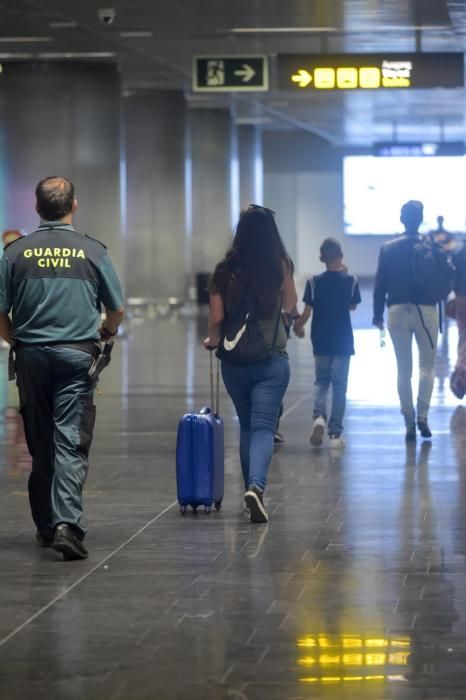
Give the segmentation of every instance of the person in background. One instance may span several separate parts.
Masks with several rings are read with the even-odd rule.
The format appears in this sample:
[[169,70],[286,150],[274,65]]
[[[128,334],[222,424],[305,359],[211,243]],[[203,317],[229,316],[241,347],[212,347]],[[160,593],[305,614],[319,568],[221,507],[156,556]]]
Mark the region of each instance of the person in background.
[[[294,320],[298,315],[295,308],[291,313],[285,312],[282,313],[282,318],[287,338],[288,340],[290,336],[290,331]],[[284,407],[282,402],[279,413],[279,417],[277,423],[274,439],[274,443],[278,445],[285,443],[285,437],[279,430],[281,417],[282,417]]]
[[454,235],[450,232],[446,231],[444,227],[444,217],[440,214],[437,218],[437,229],[431,231],[429,235],[431,239],[442,247],[442,249],[448,253],[452,253],[456,247],[456,243]]
[[8,229],[3,232],[2,236],[3,246],[4,248],[11,243],[16,240],[23,237],[25,235],[19,230]]
[[[405,438],[407,442],[416,440],[416,413],[418,428],[423,438],[431,438],[432,434],[428,424],[428,415],[435,377],[434,369],[439,326],[439,318],[436,304],[419,292],[414,289],[412,265],[413,247],[423,239],[418,232],[423,219],[423,204],[416,200],[410,200],[401,207],[400,219],[405,228],[404,233],[392,241],[384,244],[380,251],[374,289],[373,306],[373,324],[383,331],[385,304],[389,307],[388,327],[395,351],[398,372],[397,385],[402,414],[404,418],[406,430]],[[419,384],[416,412],[413,403],[411,379],[412,375],[412,346],[413,336],[419,349]]]
[[[39,181],[36,190],[36,209],[41,223],[35,232],[8,245],[0,262],[0,336],[14,348],[16,377],[28,448],[32,456],[32,466],[28,486],[32,516],[37,529],[36,538],[40,546],[52,547],[66,559],[85,559],[89,554],[83,542],[86,532],[82,522],[82,492],[88,469],[88,457],[93,435],[96,408],[92,403],[96,382],[87,375],[96,354],[96,343],[116,335],[123,316],[123,298],[120,285],[105,245],[76,231],[73,225],[73,217],[78,205],[74,195],[74,185],[68,178],[52,176]],[[101,303],[105,309],[105,319],[101,325]]]
[[298,337],[304,337],[304,327],[312,312],[311,338],[315,363],[315,393],[312,429],[309,442],[316,447],[321,446],[327,425],[327,398],[330,385],[332,389],[332,405],[328,426],[329,444],[331,448],[341,448],[345,444],[342,437],[348,375],[351,357],[354,353],[354,343],[350,313],[361,302],[361,298],[357,279],[348,273],[343,263],[343,252],[340,244],[335,238],[326,238],[320,248],[320,259],[326,267],[326,272],[308,279],[303,299],[305,306],[303,312],[294,323],[294,331]]
[[455,296],[453,301],[454,315],[458,329],[458,345],[456,365],[450,381],[451,388],[457,397],[462,399],[466,392],[466,242],[464,242],[453,254],[452,260],[455,269],[454,290]]
[[[290,370],[286,349],[287,339],[282,319],[282,310],[289,313],[297,303],[297,296],[293,278],[293,266],[278,231],[273,212],[265,207],[251,205],[238,221],[232,246],[224,258],[216,267],[211,280],[208,337],[204,342],[205,347],[222,347],[222,330],[241,305],[249,301],[254,305],[256,321],[255,330],[263,340],[264,358],[241,364],[233,364],[223,358],[221,364],[222,376],[228,393],[233,401],[240,422],[240,459],[245,488],[245,502],[252,522],[259,523],[269,520],[263,498],[270,464],[273,454],[274,439],[281,403],[289,382]],[[236,346],[241,341],[243,328],[229,345]]]

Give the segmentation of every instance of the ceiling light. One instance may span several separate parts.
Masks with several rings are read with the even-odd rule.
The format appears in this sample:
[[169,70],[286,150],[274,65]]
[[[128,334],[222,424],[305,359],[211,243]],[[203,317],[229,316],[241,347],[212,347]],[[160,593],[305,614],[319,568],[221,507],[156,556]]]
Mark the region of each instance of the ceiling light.
[[334,27],[240,27],[238,28],[232,28],[229,32],[238,34],[247,33],[316,33],[335,32],[339,30]]
[[7,53],[0,53],[0,60],[15,59],[15,60],[24,59],[32,59],[34,58],[34,54],[30,53],[15,53],[9,52]]
[[0,39],[0,43],[37,43],[48,42],[52,41],[52,37],[45,36],[14,36],[8,37],[2,36]]
[[261,125],[268,124],[272,123],[272,119],[269,117],[240,117],[235,120],[236,125]]
[[43,59],[52,59],[63,58],[67,59],[82,58],[113,58],[116,54],[113,52],[46,52],[37,54],[38,58]]
[[55,21],[49,23],[49,27],[54,29],[67,28],[76,28],[77,26],[77,22],[75,21]]
[[347,27],[340,32],[345,34],[360,33],[365,33],[367,34],[393,32],[402,33],[417,31],[444,31],[448,30],[452,31],[452,25],[412,25],[408,26],[390,25],[384,25],[375,27],[370,26],[366,27]]
[[230,33],[237,34],[272,33],[339,33],[343,34],[362,33],[386,33],[387,31],[400,32],[423,31],[442,31],[452,29],[451,25],[422,25],[400,26],[389,26],[385,25],[376,27],[369,25],[364,27],[353,27],[349,26],[344,28],[330,27],[237,27],[230,29]]
[[133,31],[120,31],[120,36],[123,38],[149,38],[153,36],[153,32],[151,31],[139,31],[135,30]]

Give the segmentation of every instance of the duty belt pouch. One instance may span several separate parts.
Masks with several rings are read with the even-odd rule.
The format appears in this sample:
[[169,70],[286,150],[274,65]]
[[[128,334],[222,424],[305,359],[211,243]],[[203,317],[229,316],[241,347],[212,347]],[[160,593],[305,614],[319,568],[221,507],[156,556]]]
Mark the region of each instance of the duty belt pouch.
[[111,339],[105,342],[103,349],[99,348],[100,352],[94,356],[94,360],[88,372],[88,376],[93,380],[97,381],[102,370],[107,367],[110,362],[112,349],[113,349],[113,340]]
[[14,348],[10,347],[8,358],[8,381],[12,381],[16,379],[15,365],[15,361]]

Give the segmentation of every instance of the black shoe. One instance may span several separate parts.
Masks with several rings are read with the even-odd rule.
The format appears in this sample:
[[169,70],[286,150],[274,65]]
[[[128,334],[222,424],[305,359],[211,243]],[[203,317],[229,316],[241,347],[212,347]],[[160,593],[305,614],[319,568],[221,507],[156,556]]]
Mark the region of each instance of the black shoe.
[[250,522],[257,523],[264,523],[268,521],[268,515],[265,509],[263,499],[263,493],[256,485],[251,485],[245,494],[245,502],[250,514]]
[[36,530],[36,540],[40,547],[52,547],[53,539],[54,539],[54,535],[52,530],[48,531],[42,531]]
[[52,546],[55,551],[62,553],[65,560],[69,560],[86,559],[88,556],[88,552],[83,543],[72,527],[65,523],[61,523],[56,526]]
[[407,428],[405,438],[406,442],[415,442],[416,440],[416,431],[415,426],[413,426]]
[[417,425],[422,437],[427,439],[432,437],[432,433],[428,425],[427,420],[423,420],[419,419],[417,422]]
[[274,443],[277,444],[281,444],[285,443],[285,440],[284,435],[277,431],[274,436]]

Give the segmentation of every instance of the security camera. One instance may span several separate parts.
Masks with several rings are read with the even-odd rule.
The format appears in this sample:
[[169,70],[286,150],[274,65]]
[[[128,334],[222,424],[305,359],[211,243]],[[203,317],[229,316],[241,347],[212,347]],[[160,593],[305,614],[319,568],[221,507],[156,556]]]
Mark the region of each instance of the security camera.
[[100,22],[106,25],[112,24],[115,18],[116,14],[116,10],[113,8],[99,8],[97,11],[98,19],[99,17]]

